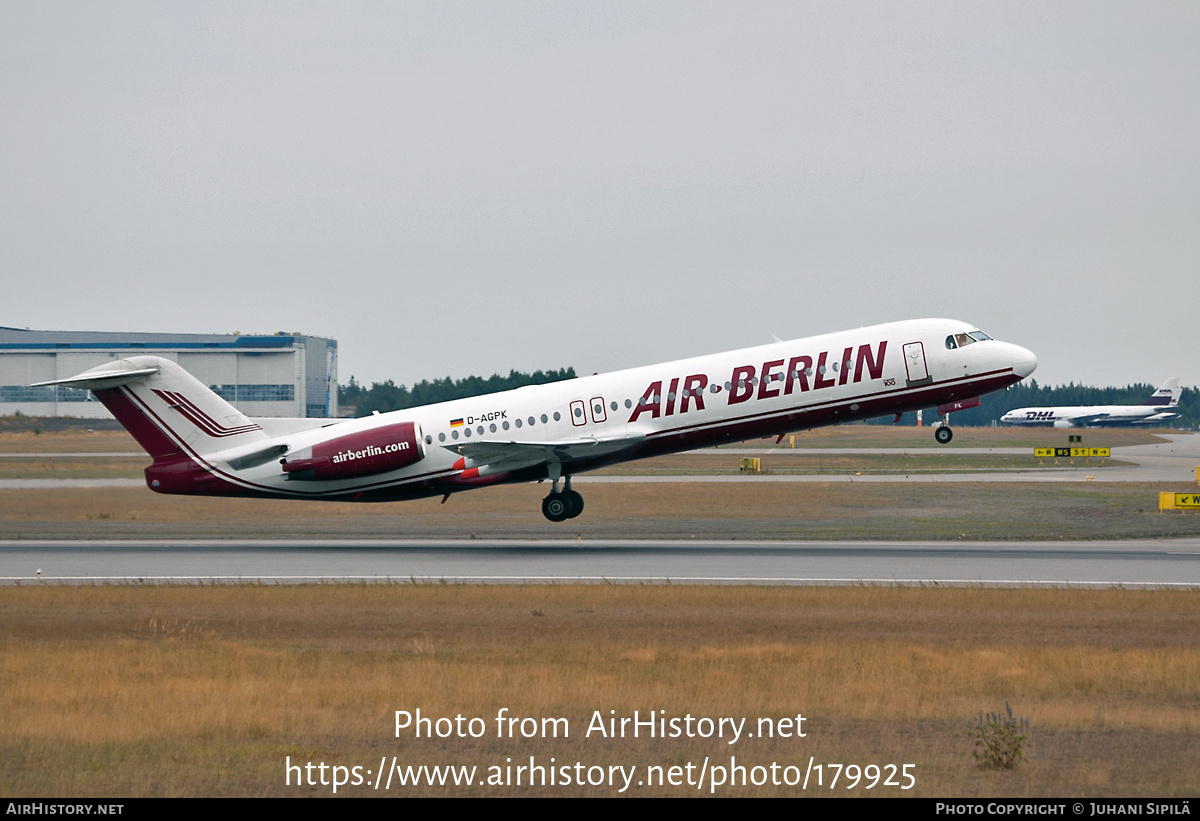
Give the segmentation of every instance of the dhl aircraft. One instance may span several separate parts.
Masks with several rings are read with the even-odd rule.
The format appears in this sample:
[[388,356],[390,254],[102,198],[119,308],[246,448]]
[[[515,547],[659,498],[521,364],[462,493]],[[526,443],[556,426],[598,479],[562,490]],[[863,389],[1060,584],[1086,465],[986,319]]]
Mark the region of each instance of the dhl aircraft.
[[1171,410],[1178,406],[1182,391],[1179,377],[1171,377],[1141,405],[1116,405],[1041,407],[1029,407],[1012,410],[1001,417],[1001,422],[1012,425],[1027,426],[1052,426],[1057,428],[1078,427],[1105,427],[1158,425],[1179,415]]
[[[624,461],[879,416],[936,406],[940,415],[979,405],[981,396],[1014,384],[1034,371],[1038,360],[1028,349],[993,339],[969,324],[944,318],[898,322],[603,374],[349,420],[248,418],[169,359],[138,355],[99,366],[73,377],[38,384],[90,389],[154,459],[145,472],[148,487],[159,493],[364,501],[388,501],[443,495],[494,484],[550,480],[552,488],[541,504],[544,516],[557,523],[583,512],[583,497],[570,487],[573,474]],[[947,423],[934,430],[938,442],[949,442],[953,433]]]

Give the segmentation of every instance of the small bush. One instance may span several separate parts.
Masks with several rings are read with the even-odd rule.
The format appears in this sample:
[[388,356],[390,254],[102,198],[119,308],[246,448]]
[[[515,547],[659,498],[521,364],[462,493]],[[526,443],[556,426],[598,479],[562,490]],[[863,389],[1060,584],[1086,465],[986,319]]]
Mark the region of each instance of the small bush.
[[1006,701],[1006,714],[995,713],[981,714],[978,721],[973,720],[968,723],[968,734],[975,739],[975,747],[974,756],[981,767],[991,769],[1013,769],[1019,764],[1023,756],[1023,747],[1028,738],[1028,721],[1023,717],[1014,717],[1011,707]]

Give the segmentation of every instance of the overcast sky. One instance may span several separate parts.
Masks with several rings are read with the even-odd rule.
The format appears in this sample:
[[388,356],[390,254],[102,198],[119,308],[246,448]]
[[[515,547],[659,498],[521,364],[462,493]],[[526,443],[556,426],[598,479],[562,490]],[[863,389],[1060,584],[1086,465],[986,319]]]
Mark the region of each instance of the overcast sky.
[[0,2],[0,325],[61,330],[220,332],[298,331],[339,340],[339,378],[414,380],[568,366],[592,373],[905,318],[951,316],[1035,351],[1042,383],[1200,382],[1200,2],[851,3],[451,2]]

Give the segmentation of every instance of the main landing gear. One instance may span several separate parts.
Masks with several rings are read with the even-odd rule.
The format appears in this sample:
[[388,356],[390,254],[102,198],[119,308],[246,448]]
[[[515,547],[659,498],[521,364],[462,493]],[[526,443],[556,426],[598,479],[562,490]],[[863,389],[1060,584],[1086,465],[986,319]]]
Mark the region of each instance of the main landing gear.
[[571,489],[569,475],[564,480],[564,489],[560,492],[557,485],[557,478],[553,480],[551,493],[542,500],[542,512],[547,519],[553,522],[559,522],[578,516],[584,510],[584,501],[581,495]]

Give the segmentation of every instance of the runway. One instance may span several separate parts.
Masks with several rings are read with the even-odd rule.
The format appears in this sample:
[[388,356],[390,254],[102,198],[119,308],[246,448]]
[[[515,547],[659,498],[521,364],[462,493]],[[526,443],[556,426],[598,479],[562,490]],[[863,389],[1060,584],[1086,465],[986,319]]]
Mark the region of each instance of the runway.
[[0,584],[36,584],[39,569],[43,583],[196,583],[231,582],[296,583],[309,582],[538,583],[846,584],[916,584],[1181,587],[1200,588],[1200,538],[1167,541],[917,543],[905,542],[558,541],[172,541],[0,542]]

